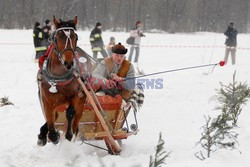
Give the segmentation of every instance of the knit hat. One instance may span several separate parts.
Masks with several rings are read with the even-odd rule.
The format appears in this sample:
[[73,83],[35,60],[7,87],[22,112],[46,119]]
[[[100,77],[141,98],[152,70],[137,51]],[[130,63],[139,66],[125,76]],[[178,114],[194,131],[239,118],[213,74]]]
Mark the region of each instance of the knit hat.
[[141,24],[141,21],[137,21],[136,23],[136,27],[138,24]]
[[118,43],[118,44],[113,46],[112,48],[112,52],[118,54],[126,54],[127,53],[127,49],[120,43]]
[[50,22],[50,20],[45,20],[45,24],[49,24]]
[[115,39],[112,35],[112,37],[110,37],[110,41],[113,41],[114,43]]
[[35,27],[41,26],[40,25],[40,23],[39,22],[35,22]]
[[96,25],[96,27],[103,25],[99,22],[97,22]]

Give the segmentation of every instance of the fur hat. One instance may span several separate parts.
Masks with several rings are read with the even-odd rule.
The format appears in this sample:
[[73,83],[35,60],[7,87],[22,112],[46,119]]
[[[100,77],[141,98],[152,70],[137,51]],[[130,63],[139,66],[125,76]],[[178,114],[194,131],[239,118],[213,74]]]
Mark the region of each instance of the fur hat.
[[117,44],[112,47],[112,52],[118,54],[126,54],[127,53],[127,49],[120,43]]
[[96,27],[103,25],[99,22],[97,22],[96,25]]

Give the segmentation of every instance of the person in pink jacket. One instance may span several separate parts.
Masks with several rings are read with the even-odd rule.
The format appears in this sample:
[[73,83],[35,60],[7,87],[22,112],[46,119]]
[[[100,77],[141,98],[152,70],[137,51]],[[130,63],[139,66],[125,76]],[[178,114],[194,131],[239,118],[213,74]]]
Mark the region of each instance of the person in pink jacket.
[[145,37],[145,36],[142,31],[141,29],[142,25],[142,22],[141,21],[137,21],[134,28],[132,29],[131,29],[130,33],[130,37],[134,37],[134,42],[131,46],[130,48],[130,52],[128,60],[132,62],[132,57],[135,49],[135,56],[134,61],[133,61],[135,65],[138,65],[139,54],[140,52],[140,47],[141,37]]

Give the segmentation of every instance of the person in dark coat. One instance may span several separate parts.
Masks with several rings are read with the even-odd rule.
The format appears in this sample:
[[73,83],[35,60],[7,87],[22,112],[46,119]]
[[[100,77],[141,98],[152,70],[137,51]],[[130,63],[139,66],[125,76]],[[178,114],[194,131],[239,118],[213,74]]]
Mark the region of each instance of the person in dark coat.
[[226,64],[227,63],[230,52],[231,54],[232,64],[234,65],[236,61],[236,56],[235,52],[236,54],[237,40],[237,36],[238,32],[237,29],[234,28],[234,23],[230,23],[227,29],[224,34],[225,35],[227,36],[225,43],[226,47],[224,60]]
[[50,43],[49,39],[50,39],[52,31],[51,25],[51,21],[49,20],[45,20],[45,24],[42,29],[43,30],[44,40],[44,46],[45,44],[47,48]]
[[42,40],[43,42],[44,37],[43,32],[42,30],[39,22],[36,22],[34,26],[33,33],[33,40],[36,53],[35,60],[35,62],[38,62],[38,59],[44,54],[45,54],[47,48],[46,47],[45,45],[44,47]]
[[102,37],[102,32],[101,30],[102,26],[100,22],[97,22],[95,27],[91,32],[89,40],[90,40],[92,52],[93,52],[93,57],[96,61],[98,52],[102,52],[101,53],[104,58],[108,57],[107,53],[104,48],[104,43]]

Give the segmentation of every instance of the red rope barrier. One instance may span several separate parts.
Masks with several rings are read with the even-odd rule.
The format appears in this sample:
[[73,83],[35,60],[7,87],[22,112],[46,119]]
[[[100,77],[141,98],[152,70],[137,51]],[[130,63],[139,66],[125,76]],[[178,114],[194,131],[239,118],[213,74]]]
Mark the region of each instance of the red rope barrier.
[[[200,45],[142,45],[139,47],[154,48],[198,48],[196,49],[203,48],[226,48],[226,46],[208,46],[202,45],[204,46]],[[33,43],[26,42],[28,43],[20,42],[0,42],[0,45],[17,45],[15,46],[22,45],[33,45]],[[244,50],[250,50],[250,48],[246,47],[237,47],[237,49]],[[90,46],[90,44],[79,44],[79,46]],[[128,44],[127,46],[129,46]]]

